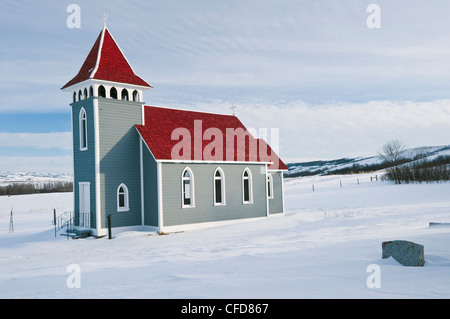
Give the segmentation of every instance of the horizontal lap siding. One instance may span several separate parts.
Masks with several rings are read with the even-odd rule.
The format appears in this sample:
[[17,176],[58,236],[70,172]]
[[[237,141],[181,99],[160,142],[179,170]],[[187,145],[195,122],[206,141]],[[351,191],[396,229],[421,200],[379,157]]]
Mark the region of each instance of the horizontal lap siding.
[[[95,217],[96,206],[95,197],[95,144],[94,123],[93,98],[89,98],[72,104],[72,117],[73,139],[74,174],[74,208],[77,220],[78,220],[79,206],[79,182],[90,182],[90,197],[91,219],[91,228],[96,228]],[[83,107],[86,111],[87,127],[87,135],[88,139],[87,144],[87,150],[80,151],[80,142],[79,119],[80,112]]]
[[157,189],[158,185],[157,176],[157,164],[143,141],[143,163],[144,185],[144,208],[145,212],[144,219],[144,225],[151,226],[158,227],[158,193]]
[[[99,98],[99,124],[100,146],[100,185],[102,190],[100,198],[101,204],[101,214],[102,228],[107,227],[106,221],[108,215],[111,215],[112,227],[117,227],[141,225],[141,201],[140,196],[141,192],[140,181],[140,155],[139,138],[134,125],[141,124],[141,104],[133,102]],[[129,192],[129,211],[121,212],[117,212],[117,191],[120,184],[124,183],[127,187]]]
[[283,212],[283,208],[282,179],[282,175],[281,177],[282,172],[275,172],[271,173],[273,181],[273,199],[269,199],[269,213],[272,214],[282,213]]
[[[196,163],[190,164],[162,163],[163,214],[163,218],[164,226],[171,226],[196,223],[220,221],[248,218],[261,217],[265,217],[267,213],[265,165],[251,164],[253,165],[237,164],[204,164]],[[181,175],[185,167],[189,167],[192,171],[194,176],[195,198],[195,207],[189,208],[182,208],[181,199]],[[221,167],[225,176],[226,205],[222,206],[214,206],[213,187],[213,174],[217,167]],[[252,172],[253,196],[253,204],[243,204],[242,195],[242,173],[247,166]]]

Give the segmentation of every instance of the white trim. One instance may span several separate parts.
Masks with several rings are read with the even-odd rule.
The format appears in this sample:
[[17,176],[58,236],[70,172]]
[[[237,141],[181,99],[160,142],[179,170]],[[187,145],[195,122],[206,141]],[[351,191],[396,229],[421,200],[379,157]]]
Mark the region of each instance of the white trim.
[[[252,175],[251,171],[247,166],[243,171],[241,175],[242,191],[242,203],[245,204],[253,204],[253,189],[252,185],[253,183],[252,179]],[[248,188],[249,194],[249,200],[247,201],[245,201],[244,176],[244,175],[247,170],[248,174],[248,175],[246,179],[248,180],[248,184],[249,190]]]
[[190,231],[213,227],[230,225],[243,223],[248,222],[260,221],[268,219],[267,217],[255,217],[251,218],[239,219],[234,219],[222,221],[205,222],[199,223],[170,226],[162,227],[159,232],[162,232],[168,233],[175,232]]
[[272,162],[264,162],[244,161],[228,161],[224,160],[220,161],[197,160],[187,160],[181,159],[177,160],[159,159],[155,159],[156,162],[178,163],[196,163],[217,164],[244,164],[248,165],[257,164],[263,165],[264,164],[272,164]]
[[157,189],[158,197],[158,231],[161,232],[164,226],[163,215],[163,204],[162,183],[162,167],[161,163],[157,163],[157,181],[158,185]]
[[[195,184],[194,175],[192,171],[189,167],[185,167],[182,172],[181,175],[181,207],[184,208],[194,208],[195,206]],[[190,204],[186,204],[184,203],[185,197],[184,180],[185,181],[189,180],[190,187],[189,192],[190,200]],[[189,173],[190,177],[188,178],[184,177],[184,175],[186,171]]]
[[[130,210],[129,205],[129,191],[127,186],[123,183],[121,183],[118,187],[116,192],[117,196],[117,212],[125,212]],[[120,196],[123,195],[124,197],[124,205],[122,208],[120,205]],[[121,192],[120,191],[121,188],[123,191],[123,193]]]
[[101,53],[103,45],[106,26],[104,26],[104,28],[102,30],[101,37],[99,45],[97,57],[95,66],[89,77],[89,79],[93,79],[98,69],[101,58]]
[[[141,106],[141,125],[144,126],[145,126],[145,106],[143,103]],[[142,137],[141,138],[142,140]]]
[[284,216],[285,214],[285,204],[284,187],[284,177],[282,172],[280,173],[281,175],[281,188],[282,204],[282,212]]
[[143,141],[145,146],[146,146],[151,155],[155,161],[155,162],[160,163],[160,162],[155,159],[155,157],[145,141],[145,140],[142,136],[140,132],[135,125],[136,130]]
[[[79,213],[85,214],[89,214],[89,227],[86,228],[91,228],[91,218],[92,208],[90,203],[91,193],[91,182],[78,182],[78,197]],[[89,212],[85,212],[83,208],[82,207],[86,199],[85,200],[84,193],[84,187],[81,186],[88,186],[89,188],[89,193],[88,191],[89,197],[89,202],[88,200],[89,206]],[[81,189],[83,189],[83,195],[81,195]],[[80,220],[79,220],[78,224],[80,224]],[[83,226],[86,227],[86,225]],[[80,214],[79,217],[80,218]]]
[[266,217],[268,218],[270,214],[269,200],[268,193],[269,190],[268,185],[268,175],[269,177],[267,170],[267,164],[265,167],[265,179],[266,183],[265,189],[266,193],[265,199],[266,197]]
[[[225,175],[221,167],[218,167],[214,170],[213,175],[213,205],[216,206],[225,206],[226,204],[226,193],[225,189],[226,185],[225,180]],[[216,197],[216,180],[220,180],[221,182],[221,195],[222,201],[218,203]],[[219,170],[220,176],[220,178],[216,178],[216,174]]]
[[[78,130],[79,138],[79,149],[80,151],[84,151],[88,150],[88,128],[87,115],[86,111],[84,107],[81,107],[79,114],[79,132]],[[85,124],[84,128],[83,126],[83,120]],[[82,118],[83,116],[84,114],[84,119]],[[85,144],[85,146],[82,145]]]
[[144,218],[145,214],[144,199],[144,175],[143,156],[143,142],[141,137],[139,138],[140,144],[140,174],[141,194],[141,224],[144,225],[145,223]]
[[101,228],[101,207],[100,190],[101,192],[100,185],[100,159],[99,122],[98,99],[93,99],[94,119],[94,136],[95,146],[94,150],[95,156],[95,189],[96,211],[96,228],[97,236],[106,235],[106,228]]
[[[110,35],[113,41],[116,45],[124,58],[131,69],[136,76],[136,73],[131,65],[123,52],[117,42],[114,38],[111,32],[109,32]],[[104,30],[108,29],[107,28],[105,25]],[[102,45],[103,43],[103,37],[102,39]]]

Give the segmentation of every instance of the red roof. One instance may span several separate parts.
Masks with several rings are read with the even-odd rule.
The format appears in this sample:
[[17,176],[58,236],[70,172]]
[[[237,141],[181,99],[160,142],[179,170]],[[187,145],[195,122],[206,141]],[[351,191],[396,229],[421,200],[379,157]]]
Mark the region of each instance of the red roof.
[[137,129],[154,156],[156,160],[176,160],[223,161],[272,162],[267,169],[280,170],[287,170],[286,166],[265,141],[254,138],[236,116],[226,115],[149,106],[145,106],[145,125],[136,125]]
[[104,27],[78,73],[75,77],[61,88],[64,89],[73,85],[89,79],[95,79],[137,85],[145,87],[152,87],[139,76],[137,76],[124,55],[106,27]]

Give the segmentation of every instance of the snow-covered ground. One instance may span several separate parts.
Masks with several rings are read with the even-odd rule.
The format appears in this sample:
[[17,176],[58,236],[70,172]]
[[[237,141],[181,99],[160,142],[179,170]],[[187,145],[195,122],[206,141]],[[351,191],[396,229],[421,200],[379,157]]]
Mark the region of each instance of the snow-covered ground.
[[[143,232],[128,232],[114,234],[114,238],[67,240],[60,236],[55,239],[52,221],[54,208],[60,213],[73,207],[72,193],[26,195],[0,198],[0,298],[264,298],[450,298],[450,226],[429,226],[429,222],[450,223],[450,183],[394,185],[385,181],[370,181],[371,174],[298,178],[285,180],[286,216],[258,221],[165,235]],[[381,242],[396,239],[409,240],[425,246],[425,267],[404,267],[394,260],[381,258]],[[10,215],[11,208],[14,213],[14,233],[9,233]],[[380,284],[379,288],[366,283],[375,277]],[[68,288],[79,283],[80,288]]]

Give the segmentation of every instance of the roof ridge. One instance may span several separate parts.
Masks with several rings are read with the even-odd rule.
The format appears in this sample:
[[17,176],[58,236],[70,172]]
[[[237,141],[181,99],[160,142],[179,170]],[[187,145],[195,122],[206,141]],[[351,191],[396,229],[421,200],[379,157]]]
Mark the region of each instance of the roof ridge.
[[96,63],[94,68],[89,77],[89,79],[93,79],[98,69],[100,62],[101,58],[101,54],[104,40],[104,36],[106,28],[106,24],[103,29],[102,29],[100,41],[98,50],[97,55]]

